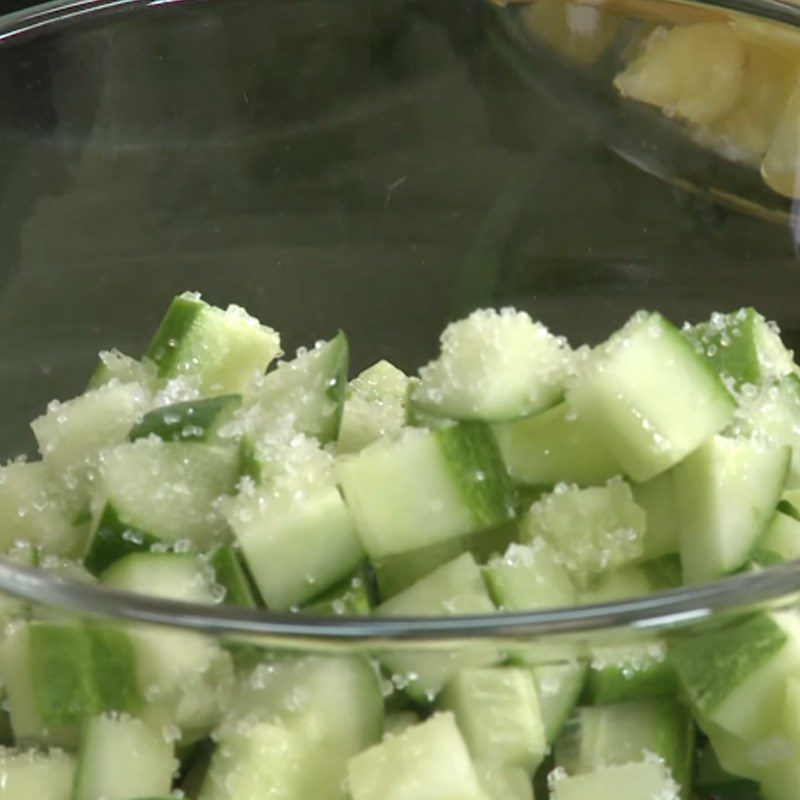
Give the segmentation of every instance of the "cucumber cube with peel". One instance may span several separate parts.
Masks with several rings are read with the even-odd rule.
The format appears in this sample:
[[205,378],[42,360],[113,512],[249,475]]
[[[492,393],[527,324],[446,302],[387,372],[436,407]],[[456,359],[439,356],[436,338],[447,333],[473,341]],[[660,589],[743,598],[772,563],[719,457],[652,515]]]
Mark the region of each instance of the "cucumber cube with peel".
[[477,762],[475,766],[482,787],[490,800],[534,800],[533,787],[530,775],[523,769],[516,767],[498,767],[491,764],[485,764]]
[[646,481],[674,466],[711,436],[725,428],[733,420],[735,403],[724,384],[709,365],[700,357],[679,330],[658,313],[638,312],[625,326],[578,362],[576,375],[567,388],[567,402],[582,419],[596,430],[612,457],[620,463],[627,475],[637,482]]
[[734,571],[744,565],[756,547],[770,520],[783,492],[791,458],[789,447],[742,438],[734,439],[715,435],[674,470],[674,481],[680,525],[679,543],[685,583],[697,583],[708,581]]
[[154,364],[159,378],[164,379],[184,377],[196,382],[198,390],[205,396],[243,393],[252,389],[253,383],[281,353],[280,338],[276,332],[260,323],[238,306],[232,305],[225,310],[210,305],[203,301],[198,294],[186,293],[175,298],[168,309],[143,359]]
[[585,662],[576,660],[538,664],[530,668],[535,685],[545,731],[545,738],[548,746],[552,746],[579,700],[586,680],[587,666]]
[[482,423],[462,423],[436,431],[409,429],[397,441],[380,441],[351,456],[340,457],[336,469],[337,477],[363,545],[370,557],[377,558],[413,550],[438,542],[496,527],[514,518],[513,492],[490,431]]
[[241,395],[222,395],[209,398],[186,401],[156,408],[146,414],[130,431],[128,438],[132,441],[150,436],[155,436],[164,441],[210,441],[215,433],[230,417],[241,404],[242,400]]
[[645,512],[646,520],[644,540],[644,559],[648,560],[679,553],[679,542],[680,524],[676,510],[677,501],[674,477],[676,467],[660,474],[646,482],[632,485],[633,496],[636,502]]
[[440,713],[398,735],[387,739],[352,758],[348,764],[348,783],[352,800],[456,800],[488,800],[452,713]]
[[680,800],[679,788],[663,763],[657,759],[651,759],[619,766],[605,767],[583,775],[569,776],[558,771],[551,775],[551,800],[636,800]]
[[71,800],[72,786],[75,769],[75,757],[61,750],[53,749],[47,752],[34,751],[19,751],[3,748],[0,751],[0,800]]
[[448,418],[493,421],[515,419],[543,410],[556,403],[563,394],[564,381],[572,363],[572,352],[564,338],[553,336],[542,323],[533,321],[527,313],[508,308],[499,311],[478,309],[465,319],[450,324],[441,335],[441,351],[438,358],[420,370],[420,380],[411,393],[411,405],[422,412]]

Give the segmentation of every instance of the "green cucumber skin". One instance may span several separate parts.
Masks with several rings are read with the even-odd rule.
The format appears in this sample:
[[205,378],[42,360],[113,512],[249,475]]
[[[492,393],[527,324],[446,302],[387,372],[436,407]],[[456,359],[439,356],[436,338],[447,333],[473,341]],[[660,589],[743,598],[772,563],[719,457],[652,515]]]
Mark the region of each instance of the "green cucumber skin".
[[513,520],[515,513],[515,493],[491,430],[485,423],[466,421],[452,427],[438,430],[434,433],[445,459],[453,473],[457,485],[465,503],[470,509],[477,527],[485,529]]
[[224,604],[254,608],[264,606],[236,550],[231,546],[223,545],[214,552],[210,559],[210,563],[214,570],[216,582],[225,588],[226,592],[224,600]]
[[158,537],[125,524],[119,517],[112,505],[107,503],[101,514],[94,532],[88,552],[84,560],[84,565],[88,571],[94,575],[99,575],[119,559],[132,553],[150,551],[153,546],[160,543]]
[[203,301],[185,296],[177,296],[171,303],[152,341],[145,354],[145,358],[156,364],[158,377],[162,378],[170,374],[179,353],[178,343],[183,339],[193,325],[197,317],[207,305]]
[[673,665],[667,659],[657,665],[651,667],[644,673],[628,675],[625,667],[609,666],[598,670],[590,665],[587,675],[581,702],[597,705],[609,705],[634,700],[651,699],[676,696],[679,690],[678,676]]
[[154,435],[166,442],[185,441],[208,441],[212,432],[226,416],[240,406],[242,401],[241,395],[232,394],[183,402],[155,409],[146,414],[130,431],[128,440],[132,441]]
[[325,444],[329,442],[336,441],[339,435],[347,389],[349,366],[349,343],[345,331],[339,330],[337,334],[331,341],[331,346],[336,354],[335,369],[328,385],[325,390],[325,394],[328,400],[334,404],[334,410],[328,425],[323,427],[320,431],[319,436],[320,443]]

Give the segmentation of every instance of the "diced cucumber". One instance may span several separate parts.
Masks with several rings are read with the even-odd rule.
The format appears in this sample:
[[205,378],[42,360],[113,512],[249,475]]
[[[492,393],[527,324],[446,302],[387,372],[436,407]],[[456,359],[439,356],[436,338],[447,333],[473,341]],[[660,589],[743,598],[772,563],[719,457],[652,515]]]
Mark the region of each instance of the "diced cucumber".
[[267,661],[239,686],[239,694],[230,708],[233,717],[220,728],[218,746],[199,800],[259,800],[266,796],[296,800],[346,800],[344,781],[348,759],[379,741],[383,727],[383,700],[376,672],[366,660],[348,657],[308,657]]
[[352,576],[315,597],[308,603],[301,608],[306,614],[327,616],[331,615],[364,616],[371,614],[372,609],[377,602],[375,589],[367,567],[362,567]]
[[474,761],[504,767],[519,767],[531,775],[543,760],[546,749],[545,732],[534,682],[530,672],[522,668],[504,667],[464,669],[448,682],[439,697],[438,704],[441,709],[452,711]]
[[533,321],[527,313],[508,308],[500,310],[477,310],[465,319],[450,324],[441,335],[440,357],[420,370],[420,381],[412,392],[411,403],[425,412],[450,418],[495,421],[519,418],[550,407],[562,396],[564,381],[572,360],[572,353],[564,338],[552,336],[544,325]]
[[754,781],[729,773],[722,766],[709,740],[700,748],[698,756],[694,783],[700,795],[719,796],[728,800],[758,800],[758,784]]
[[671,554],[644,562],[641,567],[647,577],[651,592],[665,591],[682,586],[682,569],[680,558],[677,554]]
[[[376,616],[449,616],[492,613],[495,609],[484,584],[480,570],[470,553],[465,553],[431,573],[378,607],[375,611]],[[478,644],[446,652],[386,651],[380,655],[382,661],[407,692],[422,699],[433,699],[444,684],[460,670],[472,666],[486,666],[499,660],[499,654],[489,645]]]
[[490,800],[534,800],[533,787],[529,774],[524,769],[513,767],[499,767],[478,763],[475,766],[482,788]]
[[784,346],[776,326],[768,322],[753,307],[746,307],[730,314],[714,313],[708,322],[684,327],[684,333],[697,351],[722,377],[733,381],[735,386],[740,387],[746,384],[763,384],[791,373],[794,368],[793,353]]
[[591,581],[579,594],[579,605],[586,605],[607,603],[634,597],[642,597],[650,593],[652,589],[651,582],[643,565],[628,565],[602,574]]
[[0,549],[7,550],[20,542],[39,547],[45,552],[61,555],[76,555],[82,549],[82,528],[71,521],[73,516],[62,489],[43,462],[12,462],[0,468]]
[[471,552],[477,561],[485,561],[506,550],[511,543],[516,540],[518,532],[516,522],[511,522],[492,529],[452,539],[443,540],[419,549],[373,559],[372,564],[380,597],[385,600],[395,595],[438,567],[464,552]]
[[222,395],[214,397],[183,402],[157,408],[147,413],[130,431],[128,438],[132,441],[153,435],[164,441],[209,441],[217,430],[228,421],[235,410],[241,406],[241,395]]
[[379,441],[353,456],[342,457],[337,465],[337,476],[366,551],[373,558],[414,550],[438,542],[497,526],[509,520],[514,514],[512,490],[492,436],[487,427],[479,423],[462,423],[456,426],[432,432],[410,429],[397,441]]
[[792,374],[752,395],[745,395],[740,402],[741,406],[731,427],[731,434],[761,438],[778,445],[789,445],[792,449],[792,463],[787,486],[791,488],[800,487],[800,376]]
[[644,540],[644,559],[649,560],[679,552],[679,538],[680,524],[676,510],[677,500],[674,479],[674,470],[669,470],[644,483],[632,485],[633,496],[637,504],[645,511],[646,521]]
[[645,513],[634,501],[629,485],[616,477],[603,486],[581,489],[561,484],[551,493],[544,496],[532,506],[522,524],[522,538],[529,541],[541,536],[550,542],[560,554],[562,561],[576,580],[584,582],[591,576],[642,558],[645,527]]
[[[148,705],[141,713],[142,718],[155,726],[166,725],[177,726],[188,740],[205,734],[217,724],[228,702],[233,680],[231,656],[210,637],[187,631],[171,630],[154,626],[138,625],[130,628],[138,670],[140,691],[148,699]],[[113,564],[101,577],[102,584],[118,589],[183,601],[209,604],[219,599],[213,584],[213,572],[197,555],[180,553],[138,553],[129,555]]]
[[791,457],[789,447],[771,445],[749,439],[731,439],[715,435],[674,470],[674,477],[680,525],[680,548],[684,579],[688,583],[704,582],[733,571],[742,566],[755,548],[765,529],[782,494]]
[[136,383],[143,387],[154,388],[156,381],[156,370],[152,363],[137,360],[117,350],[101,351],[99,355],[99,363],[89,380],[87,390],[96,389],[114,381],[121,384],[127,384]]
[[352,758],[348,764],[348,783],[352,800],[456,800],[487,800],[452,713],[441,713],[397,736],[391,737]]
[[333,480],[332,461],[326,453],[318,451],[310,454],[309,474],[301,467],[299,473],[288,472],[264,487],[246,486],[225,505],[225,516],[236,537],[250,572],[267,606],[275,610],[285,610],[305,602],[349,576],[365,557],[351,515]]
[[210,565],[214,572],[216,584],[224,589],[225,593],[223,603],[253,608],[263,605],[254,588],[250,578],[241,562],[239,553],[232,547],[228,545],[222,545],[213,552],[209,560]]
[[770,742],[762,742],[750,749],[753,755],[763,757],[765,746],[771,749],[774,757],[774,763],[763,765],[759,777],[763,796],[768,800],[793,800],[800,795],[800,764],[797,757],[800,752],[800,678],[792,676],[787,679],[784,705],[777,726],[779,734]]
[[107,502],[93,524],[88,551],[84,559],[84,566],[92,575],[99,575],[118,560],[132,553],[147,552],[162,543],[158,537],[132,527],[121,520],[115,507]]
[[655,759],[618,766],[602,768],[590,773],[574,776],[557,775],[552,781],[551,800],[630,800],[676,800],[680,797],[679,788],[666,768],[659,760]]
[[497,439],[501,454],[511,478],[518,483],[534,485],[564,482],[585,486],[601,484],[622,472],[622,468],[607,452],[598,433],[563,402],[541,413],[514,421],[494,424],[492,429]]
[[674,666],[668,656],[666,644],[659,639],[631,643],[596,646],[592,650],[584,691],[586,701],[595,704],[609,704],[655,697],[675,696],[678,690],[678,680]]
[[778,561],[790,561],[800,558],[800,521],[784,513],[776,512],[768,524],[764,533],[757,545],[758,551],[771,554]]
[[800,489],[792,489],[790,488],[785,490],[778,506],[778,510],[796,519],[800,520]]
[[275,331],[261,324],[238,306],[231,305],[225,310],[207,304],[196,294],[186,293],[173,300],[144,358],[155,364],[159,378],[185,376],[196,380],[203,395],[242,393],[251,388],[254,380],[264,373],[270,362],[281,354],[279,336]]
[[347,388],[336,450],[341,453],[356,453],[379,438],[398,438],[406,422],[406,403],[408,395],[409,379],[403,372],[383,359],[367,369],[350,382]]
[[46,753],[32,751],[20,752],[4,748],[0,750],[0,800],[70,800],[75,764],[74,757],[60,750],[51,750]]
[[492,598],[498,608],[508,611],[519,611],[531,609],[575,605],[576,591],[567,571],[560,562],[558,554],[543,538],[536,538],[528,545],[511,544],[502,557],[496,557],[490,560],[484,569],[484,576]]
[[96,468],[98,455],[103,449],[125,441],[131,428],[146,411],[150,402],[149,392],[137,384],[111,383],[64,403],[53,402],[48,407],[47,413],[33,421],[31,425],[45,463],[53,475],[58,477],[67,489],[76,510],[81,511],[87,507],[91,479]]
[[256,403],[249,413],[248,425],[257,433],[274,428],[288,428],[315,438],[322,444],[336,440],[339,432],[345,395],[349,357],[348,343],[345,334],[340,331],[332,340],[319,343],[311,350],[301,349],[294,360],[281,363],[264,378],[256,397]]
[[[239,475],[239,455],[236,447],[181,442],[162,442],[154,437],[120,445],[104,453],[100,464],[97,495],[112,506],[119,521],[128,529],[146,533],[166,543],[189,539],[198,547],[209,546],[226,533],[225,523],[214,501],[233,490]],[[97,529],[102,513],[94,525]]]
[[384,737],[395,736],[400,735],[413,726],[418,725],[421,721],[416,712],[409,710],[404,711],[397,711],[385,714]]
[[16,741],[21,744],[32,744],[38,742],[68,746],[75,743],[78,725],[84,717],[107,711],[134,712],[140,707],[142,700],[138,687],[136,662],[132,642],[124,632],[102,625],[36,621],[18,625],[0,645],[0,672],[6,687],[12,725]]
[[136,718],[102,715],[85,721],[81,739],[72,800],[135,800],[142,797],[168,794],[172,787],[172,780],[177,764],[174,754],[174,745],[159,731],[155,731]]
[[598,432],[610,453],[622,466],[627,474],[637,482],[649,480],[680,461],[709,437],[725,428],[733,418],[735,403],[722,382],[675,327],[658,313],[638,312],[623,328],[594,350],[579,364],[577,377],[567,391],[567,399],[571,407]]
[[676,668],[684,691],[692,702],[695,710],[716,725],[745,741],[754,741],[771,730],[783,707],[785,679],[800,669],[800,623],[793,612],[771,614],[761,613],[709,630],[699,630],[676,637],[670,648],[670,657]]
[[564,729],[555,746],[556,763],[570,775],[586,774],[605,767],[619,766],[644,760],[651,754],[663,759],[673,778],[681,789],[681,797],[689,800],[692,781],[692,765],[694,754],[694,722],[688,709],[674,699],[669,699],[632,702],[596,707],[579,707]]
[[535,683],[548,746],[553,744],[577,703],[583,690],[587,671],[587,664],[576,660],[550,664],[540,664],[530,668]]

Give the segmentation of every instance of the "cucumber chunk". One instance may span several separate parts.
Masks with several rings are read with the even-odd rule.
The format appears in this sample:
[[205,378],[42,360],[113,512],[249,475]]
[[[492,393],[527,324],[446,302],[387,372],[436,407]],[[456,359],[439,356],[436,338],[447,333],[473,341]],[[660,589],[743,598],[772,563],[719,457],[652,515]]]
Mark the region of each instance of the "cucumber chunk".
[[512,767],[499,767],[478,763],[475,766],[482,787],[490,800],[534,800],[533,787],[530,777],[526,771],[520,768]]
[[0,672],[6,687],[12,726],[16,741],[21,744],[45,743],[67,746],[74,744],[77,737],[77,727],[82,718],[107,711],[135,712],[142,704],[133,645],[129,637],[122,631],[96,624],[35,621],[17,625],[0,645]]
[[136,718],[102,715],[86,720],[81,739],[72,800],[132,800],[149,795],[166,795],[171,791],[173,775],[177,766],[174,754],[174,745],[166,739],[163,733],[152,729]]
[[680,797],[679,788],[664,765],[659,760],[649,760],[618,766],[602,768],[590,773],[569,777],[558,774],[552,781],[551,800],[557,800],[626,800],[676,800]]
[[439,358],[421,369],[419,382],[412,391],[411,404],[426,413],[449,418],[494,421],[513,419],[528,415],[551,406],[562,396],[564,381],[572,360],[572,353],[565,339],[551,335],[543,324],[533,321],[527,313],[507,308],[500,311],[488,310],[475,311],[469,317],[449,325],[441,336],[441,352]]
[[147,552],[162,543],[158,537],[133,527],[121,520],[117,511],[112,504],[106,503],[94,524],[88,551],[84,559],[84,566],[92,575],[99,575],[118,560],[132,553]]
[[585,486],[602,484],[624,471],[606,450],[599,435],[594,428],[571,410],[567,403],[562,403],[540,413],[514,421],[494,424],[492,428],[508,473],[515,482],[528,485],[553,484],[564,482]]
[[800,668],[800,623],[792,612],[770,614],[760,613],[715,629],[701,631],[676,637],[670,648],[670,657],[675,666],[684,691],[698,713],[731,734],[745,741],[755,741],[770,729],[780,714],[784,700],[785,679]]
[[309,466],[296,472],[288,472],[264,487],[244,486],[238,496],[225,503],[225,516],[236,537],[250,572],[266,605],[275,610],[285,610],[305,602],[349,576],[362,561],[364,554],[351,515],[334,482],[332,458],[310,442]]
[[83,511],[88,505],[88,493],[99,455],[103,449],[125,441],[129,431],[145,412],[150,402],[149,392],[137,384],[111,383],[64,403],[52,402],[48,407],[47,413],[33,421],[31,425],[44,461],[51,473],[62,481],[77,511]]
[[349,383],[346,392],[336,450],[340,453],[356,453],[378,439],[397,438],[405,425],[407,416],[406,405],[409,387],[409,378],[400,370],[387,361],[381,360],[361,373]]
[[76,555],[82,547],[83,529],[72,521],[73,516],[63,490],[43,462],[12,462],[0,468],[0,549],[7,550],[20,542],[39,547],[45,552],[60,555]]
[[567,571],[561,563],[557,552],[542,538],[536,538],[528,545],[511,544],[503,556],[491,559],[484,569],[484,577],[493,600],[500,610],[516,611],[574,605],[577,598],[577,593]]
[[660,639],[626,644],[597,646],[592,650],[584,691],[586,701],[595,704],[610,704],[633,700],[676,695],[679,687],[675,668],[668,656],[667,647]]
[[87,390],[96,389],[112,382],[123,384],[138,384],[143,387],[154,389],[156,382],[156,370],[152,363],[137,360],[117,350],[101,351],[99,355],[99,362],[87,385]]
[[677,500],[673,469],[662,473],[649,481],[631,486],[634,500],[645,512],[646,520],[644,540],[644,558],[648,560],[679,553],[680,522],[676,512]]
[[578,702],[584,686],[588,666],[582,662],[575,660],[549,664],[540,664],[532,667],[531,671],[535,684],[545,731],[545,738],[548,746],[553,744]]
[[578,374],[567,391],[567,402],[582,418],[598,432],[611,455],[621,464],[627,474],[637,482],[649,480],[679,462],[708,438],[726,427],[734,417],[735,403],[720,379],[695,352],[692,346],[675,327],[658,313],[638,312],[626,325],[603,344],[591,351],[578,366]]
[[[143,532],[167,544],[188,539],[197,547],[207,547],[226,535],[226,526],[215,500],[232,491],[238,479],[240,462],[237,447],[181,442],[162,442],[154,437],[120,445],[104,453],[101,460],[96,492],[98,497],[112,506],[118,519],[125,529]],[[95,521],[95,531],[102,520],[102,510]]]
[[340,331],[332,340],[319,343],[311,350],[301,349],[294,360],[280,363],[275,370],[266,375],[256,395],[256,405],[251,409],[249,424],[255,432],[286,427],[315,438],[322,444],[336,440],[339,432],[346,389],[349,358],[348,342],[344,333]]
[[0,752],[0,800],[70,800],[75,764],[74,757],[60,750],[53,749],[46,753],[33,751],[23,752],[2,748]]
[[279,337],[276,332],[261,324],[238,306],[231,305],[225,310],[207,304],[196,294],[186,293],[173,300],[145,356],[145,360],[155,364],[159,378],[187,377],[197,382],[199,391],[205,395],[240,394],[251,388],[254,380],[264,373],[270,362],[281,354]]
[[680,549],[685,583],[700,583],[733,571],[745,563],[755,548],[773,514],[783,491],[791,457],[790,448],[766,444],[748,439],[730,439],[715,435],[675,469],[674,477],[680,523]]
[[222,395],[220,396],[183,402],[157,408],[147,413],[130,431],[129,438],[131,442],[153,435],[164,441],[208,441],[213,438],[214,434],[230,417],[243,401],[240,395]]
[[[482,578],[480,570],[470,553],[465,553],[426,576],[410,587],[382,604],[375,611],[376,616],[449,616],[491,613],[495,610]],[[448,652],[437,652],[388,651],[380,655],[382,663],[393,673],[395,683],[416,698],[432,700],[444,684],[460,670],[472,666],[486,666],[499,660],[499,654],[489,645],[477,644]]]
[[546,751],[545,730],[541,716],[536,688],[531,673],[525,669],[509,667],[468,668],[458,673],[444,688],[438,700],[439,708],[453,712],[460,730],[474,761],[501,767],[519,767],[531,775],[543,760]]
[[355,455],[341,458],[337,465],[337,476],[363,545],[370,557],[375,558],[413,550],[438,542],[495,527],[511,519],[514,514],[512,490],[490,431],[481,423],[463,423],[437,431],[409,430],[397,441],[379,441]]
[[758,553],[767,554],[772,557],[770,563],[794,560],[800,558],[800,521],[791,516],[777,511],[768,524],[764,533],[757,545]]
[[681,790],[680,797],[689,799],[692,782],[692,765],[694,754],[694,722],[688,709],[673,698],[616,704],[598,707],[580,707],[566,725],[555,746],[556,764],[571,775],[586,774],[605,767],[618,766],[645,760],[650,755],[655,755],[662,759]]
[[651,583],[646,571],[644,565],[628,565],[617,569],[611,570],[596,577],[579,593],[579,605],[586,605],[606,603],[633,597],[641,597],[650,593],[652,589]]
[[263,605],[240,559],[239,553],[232,547],[228,545],[221,545],[211,555],[209,563],[214,572],[216,584],[224,589],[224,595],[223,602],[227,604],[253,608]]
[[487,800],[452,713],[441,713],[397,736],[389,738],[354,757],[348,762],[348,781],[352,800],[470,800]]
[[617,477],[603,487],[579,488],[562,484],[534,504],[523,521],[521,539],[530,541],[542,536],[559,552],[562,562],[576,580],[585,583],[591,576],[642,558],[645,527],[645,513],[635,502],[628,484]]
[[789,374],[794,370],[794,354],[784,346],[776,326],[768,322],[753,308],[747,307],[728,314],[714,313],[708,322],[684,327],[684,333],[700,355],[725,379],[730,380],[739,388],[746,384],[764,384]]
[[372,578],[367,567],[362,567],[352,576],[315,597],[310,602],[303,605],[302,609],[306,614],[326,616],[367,616],[371,614],[373,607],[377,604],[376,593]]

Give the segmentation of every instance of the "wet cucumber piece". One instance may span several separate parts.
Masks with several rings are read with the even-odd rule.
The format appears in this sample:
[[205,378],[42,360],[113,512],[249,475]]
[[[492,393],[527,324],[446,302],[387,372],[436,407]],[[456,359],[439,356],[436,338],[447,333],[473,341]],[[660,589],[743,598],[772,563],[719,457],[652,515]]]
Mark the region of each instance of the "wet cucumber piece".
[[775,513],[767,526],[763,536],[758,540],[755,560],[768,564],[794,560],[800,558],[800,521],[779,511]]
[[489,800],[534,800],[532,780],[525,770],[515,767],[498,767],[477,762],[475,766],[480,783]]
[[459,729],[474,761],[501,767],[519,767],[531,775],[543,760],[546,750],[545,732],[534,681],[530,671],[520,668],[506,667],[466,668],[447,683],[438,700],[439,709],[454,712]]
[[677,501],[674,477],[675,467],[644,483],[631,486],[635,502],[645,511],[646,520],[644,540],[644,558],[648,560],[679,553],[679,540],[680,524],[676,509]]
[[448,325],[441,337],[441,350],[439,358],[421,369],[419,383],[413,388],[410,401],[413,408],[424,413],[447,418],[492,421],[515,419],[540,411],[556,403],[562,395],[564,383],[572,358],[572,352],[564,339],[550,334],[544,325],[532,320],[528,314],[510,309],[499,310],[478,310],[465,319]]
[[[381,617],[412,616],[449,616],[492,613],[495,609],[487,591],[479,568],[470,553],[465,553],[431,573],[378,607],[374,613]],[[402,688],[413,697],[422,701],[431,701],[444,684],[460,670],[472,666],[485,666],[499,661],[499,653],[487,644],[475,644],[448,653],[399,651],[380,653],[381,661]]]
[[253,608],[263,605],[243,565],[238,551],[229,545],[222,545],[213,552],[209,560],[210,565],[214,572],[215,582],[225,590],[223,602],[227,604]]
[[70,800],[75,769],[75,760],[73,756],[60,750],[51,750],[47,752],[28,751],[24,752],[3,748],[0,751],[0,800]]
[[586,423],[563,402],[538,414],[509,422],[493,424],[492,428],[509,475],[516,482],[529,485],[552,484],[563,482],[586,486],[602,484],[623,471],[617,462],[607,453],[600,436],[591,425]]
[[220,395],[243,392],[251,388],[254,380],[264,373],[270,362],[281,354],[279,335],[236,306],[230,306],[225,310],[207,304],[196,294],[186,293],[173,300],[143,359],[154,364],[160,379],[183,377],[195,382],[202,395]]
[[183,402],[161,407],[148,412],[131,430],[129,434],[130,442],[153,435],[164,441],[208,441],[213,438],[215,432],[228,420],[235,410],[241,406],[241,395],[224,395],[214,397]]
[[567,390],[567,402],[585,422],[596,430],[608,450],[632,479],[638,482],[649,480],[677,463],[711,436],[726,427],[734,416],[735,402],[720,379],[679,331],[659,313],[638,312],[624,327],[595,349],[578,364],[576,377]]
[[347,386],[336,450],[341,453],[357,452],[378,439],[398,437],[406,422],[407,415],[406,406],[410,379],[400,370],[387,361],[381,360],[353,379]]
[[667,699],[637,701],[604,706],[577,708],[555,745],[556,764],[571,775],[586,774],[604,767],[619,766],[644,760],[651,754],[663,759],[674,780],[681,788],[680,797],[687,799],[691,797],[692,767],[694,755],[694,722],[688,709],[673,698]]
[[610,800],[610,798],[624,798],[628,800],[676,800],[680,797],[677,785],[664,765],[657,760],[649,760],[618,766],[606,767],[581,775],[564,777],[558,776],[552,783],[551,800]]
[[174,745],[166,739],[162,731],[152,729],[137,718],[103,715],[87,720],[84,724],[79,749],[74,787],[71,800],[126,800],[147,795],[167,794],[171,790],[173,777],[177,764],[174,753]]
[[544,725],[546,741],[549,747],[554,743],[582,694],[587,672],[587,665],[579,660],[548,664],[540,664],[530,668],[536,686],[540,709]]
[[707,442],[675,469],[674,478],[680,526],[680,551],[685,583],[700,583],[734,571],[744,565],[755,548],[772,516],[783,491],[792,454],[788,447],[768,444],[749,439],[733,439],[716,436]]
[[685,327],[683,332],[699,354],[724,378],[731,380],[737,388],[746,384],[759,385],[784,376],[792,372],[794,368],[793,354],[782,344],[778,329],[750,306],[729,314],[714,313],[708,322]]
[[156,370],[152,362],[139,361],[117,350],[101,351],[99,355],[99,362],[87,385],[87,390],[97,389],[113,381],[122,384],[138,384],[143,387],[154,389],[156,382]]
[[409,728],[401,734],[387,739],[352,758],[348,764],[348,782],[352,800],[480,800],[486,800],[481,784],[453,715],[449,713],[441,713],[418,725]]
[[357,570],[355,574],[317,596],[302,606],[302,611],[310,615],[331,616],[367,616],[371,614],[373,608],[377,603],[377,591],[371,571],[368,565]]
[[315,438],[322,444],[336,440],[339,433],[345,396],[349,358],[348,340],[341,330],[332,340],[319,343],[312,349],[299,351],[294,360],[281,362],[276,369],[267,374],[259,387],[250,416],[250,423],[256,432],[277,427],[288,428]]
[[161,540],[157,537],[128,525],[120,519],[119,514],[112,504],[107,503],[99,515],[91,533],[89,549],[84,559],[84,566],[92,575],[99,575],[118,560],[132,553],[150,551],[153,547],[161,544]]
[[637,564],[624,566],[600,575],[592,580],[579,594],[578,605],[602,604],[635,597],[642,597],[652,592],[652,586],[644,565]]
[[44,743],[67,746],[75,743],[79,724],[86,717],[107,711],[134,712],[141,707],[143,699],[139,690],[137,665],[132,641],[126,633],[106,626],[85,623],[36,622],[18,625],[0,646],[0,672],[6,687],[15,740],[21,744]]
[[514,514],[512,490],[490,431],[480,423],[462,423],[437,431],[409,430],[397,441],[379,441],[355,455],[341,458],[336,465],[337,477],[365,550],[373,559],[414,550],[439,542],[496,527],[510,520]]

